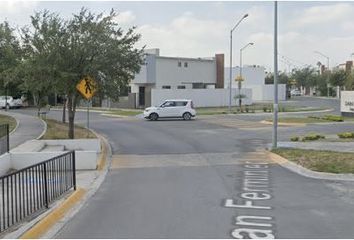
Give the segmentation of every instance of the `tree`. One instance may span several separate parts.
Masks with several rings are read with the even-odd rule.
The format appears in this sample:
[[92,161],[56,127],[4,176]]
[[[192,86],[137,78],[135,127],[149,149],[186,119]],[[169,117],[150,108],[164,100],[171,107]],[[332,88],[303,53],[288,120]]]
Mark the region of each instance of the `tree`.
[[14,29],[10,27],[8,22],[4,21],[6,22],[0,24],[0,84],[1,88],[0,93],[8,95],[9,94],[13,95],[17,95],[18,93],[17,85],[16,80],[13,76],[15,70],[21,59],[21,51],[19,42],[14,34]]
[[306,90],[307,91],[312,87],[316,87],[317,74],[315,69],[311,67],[306,67],[304,68],[295,70],[292,75],[292,79],[293,79],[296,81],[297,87],[302,88],[304,87]]
[[342,70],[341,70],[333,72],[330,76],[329,81],[332,86],[337,86],[342,87],[344,86],[349,74],[346,71]]
[[56,65],[60,78],[60,87],[67,98],[69,126],[69,138],[74,138],[74,123],[76,108],[79,100],[82,99],[75,88],[78,82],[86,76],[94,78],[101,93],[114,99],[118,99],[119,95],[117,93],[120,88],[127,85],[128,83],[140,69],[140,65],[143,63],[142,52],[134,47],[140,38],[140,35],[135,33],[135,28],[130,28],[125,34],[113,19],[118,15],[113,9],[107,17],[102,14],[94,14],[83,8],[80,12],[67,22],[65,24],[65,30],[57,45],[59,54],[56,60]]
[[19,67],[19,73],[24,80],[21,86],[24,90],[30,91],[33,95],[34,101],[38,108],[38,114],[41,107],[46,105],[48,95],[52,93],[60,86],[61,76],[56,63],[60,54],[58,46],[59,43],[64,31],[64,24],[57,14],[53,14],[45,11],[41,13],[36,13],[31,18],[32,29],[26,27],[22,29],[22,38],[23,44],[22,46],[24,54],[22,63]]
[[354,89],[354,72],[351,72],[348,76],[345,82],[345,86],[346,90],[353,91]]
[[[278,83],[281,84],[289,84],[289,80],[290,80],[288,75],[286,73],[282,72],[281,71],[278,75]],[[271,73],[267,75],[265,79],[265,84],[274,84],[274,75],[275,74]]]

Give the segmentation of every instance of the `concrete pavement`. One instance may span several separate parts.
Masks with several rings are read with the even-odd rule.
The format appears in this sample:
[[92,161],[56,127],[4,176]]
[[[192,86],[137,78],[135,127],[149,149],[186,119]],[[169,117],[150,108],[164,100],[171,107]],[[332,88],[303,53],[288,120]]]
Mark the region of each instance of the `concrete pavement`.
[[0,110],[0,114],[7,115],[12,117],[16,119],[18,125],[16,129],[10,135],[10,150],[29,140],[36,139],[38,138],[45,132],[46,128],[46,123],[36,116],[33,116],[19,113],[12,110],[4,111],[5,110]]

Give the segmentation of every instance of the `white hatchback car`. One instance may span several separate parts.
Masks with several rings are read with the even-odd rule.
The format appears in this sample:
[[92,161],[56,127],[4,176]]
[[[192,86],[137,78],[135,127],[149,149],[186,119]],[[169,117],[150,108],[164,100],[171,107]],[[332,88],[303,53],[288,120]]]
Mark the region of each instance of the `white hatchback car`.
[[23,106],[22,100],[20,99],[15,99],[11,96],[0,96],[0,108],[7,108],[5,109],[14,108],[19,108]]
[[191,120],[191,118],[196,116],[196,110],[194,109],[192,100],[182,99],[175,99],[173,100],[166,100],[164,103],[157,107],[150,107],[145,109],[143,115],[144,113],[144,118],[152,120],[156,120],[160,118],[182,118],[185,120]]

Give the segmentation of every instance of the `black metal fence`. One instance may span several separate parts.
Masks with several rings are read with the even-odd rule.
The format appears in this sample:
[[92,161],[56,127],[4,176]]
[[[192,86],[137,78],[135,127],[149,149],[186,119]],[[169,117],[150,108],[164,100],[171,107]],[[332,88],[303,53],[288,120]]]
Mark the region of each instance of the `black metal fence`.
[[0,155],[5,153],[9,151],[9,124],[4,124],[0,125]]
[[71,189],[77,190],[76,189],[75,156],[75,152],[71,151],[43,162],[28,167],[4,176],[0,177],[0,192],[1,196],[0,203],[0,232],[4,231],[10,227],[20,222],[26,218],[50,206],[48,205]]

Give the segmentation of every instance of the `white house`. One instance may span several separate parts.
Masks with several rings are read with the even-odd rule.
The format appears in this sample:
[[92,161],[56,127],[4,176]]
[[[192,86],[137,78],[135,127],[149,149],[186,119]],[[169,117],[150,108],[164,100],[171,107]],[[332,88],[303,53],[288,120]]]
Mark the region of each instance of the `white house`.
[[[226,106],[228,103],[228,92],[224,87],[224,54],[216,54],[215,57],[205,58],[166,57],[159,54],[159,49],[152,49],[145,52],[145,64],[141,66],[141,70],[130,83],[131,92],[135,101],[135,107],[142,107],[160,104],[165,98],[188,98],[193,100],[196,106],[200,107],[213,106]],[[251,92],[245,89],[245,93],[251,101]],[[233,95],[237,94],[234,90]]]
[[[137,108],[160,104],[166,99],[183,98],[192,99],[197,107],[229,106],[229,68],[224,68],[224,54],[217,54],[213,57],[205,58],[193,58],[160,56],[159,49],[150,49],[145,51],[145,64],[141,66],[141,70],[130,83],[130,94],[129,98],[132,106]],[[242,89],[241,94],[247,96],[243,100],[243,104],[252,104],[252,100],[271,100],[273,95],[273,85],[265,85],[265,71],[264,67],[256,66],[245,66],[242,70],[244,81],[242,85]],[[239,67],[232,68],[232,105],[236,105],[235,96],[240,94],[237,87],[237,82],[234,81],[235,77],[239,75]],[[285,85],[279,85],[279,100],[285,100]]]

